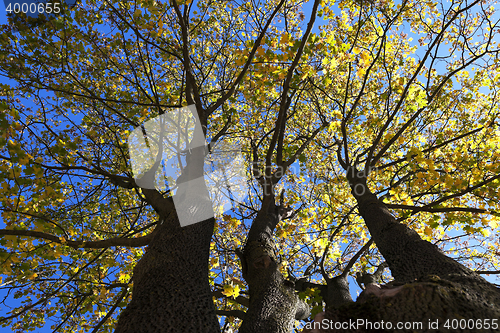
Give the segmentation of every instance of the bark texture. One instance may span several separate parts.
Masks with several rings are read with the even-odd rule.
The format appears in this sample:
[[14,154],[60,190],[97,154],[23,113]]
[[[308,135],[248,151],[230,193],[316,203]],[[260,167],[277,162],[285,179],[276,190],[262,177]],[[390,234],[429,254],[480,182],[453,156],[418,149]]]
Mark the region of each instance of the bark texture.
[[158,226],[158,230],[147,251],[135,267],[133,279],[134,283],[132,300],[127,307],[121,314],[115,332],[120,333],[191,332],[220,332],[208,279],[208,262],[210,242],[214,226],[214,219],[208,220],[181,228],[174,212],[169,220]]
[[[491,326],[484,330],[484,319],[489,319],[500,318],[500,298],[497,288],[490,284],[478,284],[478,280],[458,275],[448,275],[445,280],[435,276],[428,276],[416,282],[397,286],[388,286],[368,288],[359,296],[356,302],[335,309],[331,308],[315,318],[316,328],[311,324],[302,332],[315,333],[348,332],[474,332],[498,332],[500,328]],[[398,329],[397,322],[412,326]],[[465,320],[467,326],[460,328],[460,319]],[[384,321],[383,329],[374,330],[377,326]],[[478,329],[478,319],[483,323],[483,329]],[[446,327],[446,323],[452,326]],[[371,327],[368,322],[372,323]]]
[[383,202],[376,197],[367,187],[366,178],[362,176],[363,172],[354,171],[348,171],[348,179],[353,190],[352,192],[357,201],[360,213],[375,242],[377,247],[386,260],[394,278],[399,282],[411,282],[424,276],[431,275],[443,276],[450,274],[455,274],[474,277],[483,280],[485,280],[466,267],[448,257],[436,246],[428,241],[422,240],[418,233],[402,223],[397,222]]
[[287,333],[293,330],[295,319],[306,319],[309,315],[309,309],[306,303],[299,298],[295,291],[293,283],[286,281],[279,270],[272,237],[273,231],[279,222],[280,210],[274,203],[274,199],[264,202],[263,206],[253,223],[243,252],[241,256],[243,275],[249,286],[250,304],[238,333]]
[[347,278],[347,274],[342,274],[327,280],[327,296],[323,298],[325,301],[328,307],[336,308],[349,303],[353,302],[350,292],[349,284]]
[[[196,187],[196,191],[190,189],[189,181],[203,177],[203,169],[204,151],[187,154],[187,165],[177,181],[178,188],[177,193],[182,193],[183,198],[179,199],[186,211],[176,211],[172,197],[165,198],[155,190],[141,189],[148,201],[160,216],[160,222],[146,252],[134,269],[133,281],[134,287],[131,301],[125,310],[121,313],[115,332],[120,333],[161,333],[170,332],[174,333],[199,332],[214,333],[220,331],[209,283],[209,251],[215,220],[211,218],[182,227],[180,226],[178,214],[189,215],[194,221],[203,220],[198,216],[206,216],[206,209],[213,210],[207,189]],[[190,207],[195,208],[191,212]]]
[[[381,287],[374,283],[368,283],[365,290],[354,303],[346,304],[337,308],[329,307],[326,312],[317,316],[315,325],[310,325],[303,331],[308,333],[345,332],[372,332],[376,327],[367,325],[366,322],[377,323],[386,322],[385,326],[379,326],[381,332],[498,332],[499,328],[492,327],[479,329],[476,320],[495,319],[500,318],[500,290],[469,269],[448,257],[437,247],[421,238],[415,231],[396,221],[385,205],[366,187],[366,177],[352,168],[348,174],[348,179],[359,206],[359,210],[379,250],[385,258],[395,280],[390,285]],[[420,327],[397,328],[397,322],[408,323],[422,323]],[[351,325],[359,320],[364,320],[365,325]],[[453,319],[458,326],[445,327],[446,323],[453,325]],[[460,326],[466,320],[467,326]]]

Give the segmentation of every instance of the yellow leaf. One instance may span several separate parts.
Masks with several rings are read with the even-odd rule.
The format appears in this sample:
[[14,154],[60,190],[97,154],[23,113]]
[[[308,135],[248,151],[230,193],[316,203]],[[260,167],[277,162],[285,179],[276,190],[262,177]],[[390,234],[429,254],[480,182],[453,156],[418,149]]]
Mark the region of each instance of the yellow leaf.
[[491,233],[487,230],[482,228],[481,227],[480,232],[484,237],[488,237],[490,234]]
[[424,229],[424,233],[429,236],[432,236],[432,228],[431,228],[428,226],[427,225]]
[[232,285],[224,285],[224,291],[222,291],[222,294],[226,296],[235,298],[239,296],[240,292],[240,288],[237,284],[236,286]]
[[288,45],[290,42],[290,35],[287,33],[283,33],[281,36],[280,44],[284,45]]
[[76,231],[72,228],[74,227],[69,227],[68,230],[69,235],[72,236],[76,235]]
[[365,51],[363,51],[360,56],[361,56],[361,62],[362,66],[364,66],[368,65],[369,59],[369,53]]
[[119,277],[119,281],[123,283],[125,283],[130,279],[130,275],[125,273],[120,273]]
[[286,238],[287,236],[287,232],[283,229],[279,229],[276,234],[277,237],[280,238]]
[[38,220],[37,219],[34,223],[35,227],[34,230],[37,231],[44,231],[44,223]]
[[245,59],[242,55],[242,57],[236,58],[235,63],[238,66],[243,66],[241,65],[245,64],[246,60],[246,57]]
[[211,267],[214,268],[215,268],[219,266],[219,258],[217,257],[213,257],[210,259]]
[[364,68],[359,68],[359,70],[357,72],[357,77],[359,78],[363,78],[366,72],[366,69]]
[[234,228],[238,227],[241,223],[241,221],[239,221],[239,220],[235,218],[231,218],[230,221],[230,225]]

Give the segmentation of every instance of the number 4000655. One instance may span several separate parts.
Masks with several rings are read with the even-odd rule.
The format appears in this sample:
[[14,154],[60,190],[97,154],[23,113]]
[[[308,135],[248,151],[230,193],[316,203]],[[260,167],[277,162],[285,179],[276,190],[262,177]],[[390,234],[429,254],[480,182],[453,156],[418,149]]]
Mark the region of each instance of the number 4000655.
[[51,14],[56,14],[60,13],[61,9],[60,7],[60,3],[55,3],[48,2],[44,3],[9,3],[6,7],[6,13],[13,13],[17,14],[21,12],[27,14],[40,14],[44,13]]

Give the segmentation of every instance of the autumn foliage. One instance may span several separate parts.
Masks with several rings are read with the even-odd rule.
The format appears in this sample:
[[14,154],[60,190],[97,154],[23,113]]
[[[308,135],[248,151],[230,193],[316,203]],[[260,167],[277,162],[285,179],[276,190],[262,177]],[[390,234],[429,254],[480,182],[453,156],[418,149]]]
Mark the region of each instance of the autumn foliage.
[[[0,324],[16,332],[38,331],[43,326],[58,332],[112,332],[123,309],[129,304],[134,288],[134,268],[146,251],[166,213],[157,200],[170,197],[169,191],[146,191],[135,184],[126,139],[134,128],[172,108],[195,103],[210,141],[224,140],[241,146],[246,159],[250,191],[246,200],[225,213],[215,208],[216,220],[209,249],[209,272],[206,277],[221,326],[238,329],[249,305],[249,290],[240,265],[241,251],[268,192],[291,212],[273,231],[275,262],[282,277],[296,286],[299,298],[311,306],[309,321],[325,309],[325,296],[319,292],[327,277],[348,276],[351,286],[356,273],[373,273],[385,259],[378,250],[359,212],[346,172],[352,165],[368,174],[367,187],[384,202],[398,222],[403,223],[462,264],[479,273],[499,273],[500,173],[499,85],[500,75],[498,7],[490,0],[464,1],[293,1],[86,1],[79,3],[58,18],[34,26],[2,25],[0,39],[0,72],[3,77],[0,92],[0,288],[2,297]],[[379,282],[392,280],[387,269]],[[309,285],[298,291],[298,281]]]

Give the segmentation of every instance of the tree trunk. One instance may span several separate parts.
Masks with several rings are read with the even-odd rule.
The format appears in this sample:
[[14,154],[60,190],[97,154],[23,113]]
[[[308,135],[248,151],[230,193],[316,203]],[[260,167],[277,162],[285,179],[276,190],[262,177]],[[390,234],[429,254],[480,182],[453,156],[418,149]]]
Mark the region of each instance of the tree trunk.
[[484,280],[469,269],[448,257],[436,246],[429,242],[421,239],[418,233],[401,223],[397,222],[386,206],[369,189],[366,184],[366,177],[360,172],[350,169],[347,176],[358,204],[359,211],[364,220],[377,247],[386,260],[396,281],[401,282],[411,282],[424,276],[431,275],[443,276],[450,274],[469,276]]
[[132,300],[120,316],[115,332],[120,333],[134,333],[143,332],[147,333],[186,332],[220,332],[208,280],[208,271],[209,248],[215,220],[211,219],[181,228],[174,210],[171,216],[162,224],[157,227],[158,229],[147,250],[134,269],[133,279],[134,283]]
[[[147,200],[160,216],[160,222],[150,243],[147,251],[134,268],[132,300],[120,316],[115,332],[120,333],[132,333],[201,332],[214,333],[220,331],[209,283],[209,258],[210,244],[215,222],[213,217],[206,219],[206,216],[213,215],[212,206],[207,189],[203,181],[203,166],[204,152],[195,151],[187,156],[187,165],[177,180],[178,189],[175,197],[164,198],[158,191],[150,189],[141,189]],[[179,215],[184,217],[184,222],[193,223],[180,227]],[[195,187],[191,186],[193,181],[197,182]],[[198,185],[201,178],[203,186]]]
[[347,278],[348,274],[342,274],[327,280],[327,293],[326,298],[323,298],[327,306],[336,308],[349,303],[353,302],[350,292],[349,284]]
[[[331,308],[316,317],[314,322],[306,325],[304,333],[361,332],[499,332],[500,324],[494,325],[492,319],[500,319],[500,307],[497,288],[490,284],[477,284],[477,280],[457,275],[451,275],[446,280],[435,276],[429,276],[416,282],[398,286],[368,288],[359,296],[357,301],[336,309]],[[498,295],[492,297],[487,295]]]
[[[379,250],[386,260],[395,280],[390,286],[379,286],[371,283],[354,303],[347,304],[336,309],[331,307],[315,319],[315,323],[306,325],[304,332],[316,333],[321,332],[370,332],[374,330],[382,332],[477,332],[498,332],[500,327],[492,324],[492,319],[500,319],[500,290],[469,269],[448,257],[436,246],[421,239],[417,233],[406,226],[396,221],[388,209],[366,186],[366,176],[352,168],[347,175],[361,214]],[[398,323],[418,326],[397,327]]]
[[295,292],[293,284],[285,280],[279,270],[276,256],[274,252],[275,245],[272,236],[274,229],[279,222],[279,208],[274,205],[274,197],[264,201],[261,209],[253,223],[243,252],[240,256],[243,270],[243,276],[249,285],[250,303],[243,322],[238,333],[287,333],[293,330],[295,319],[306,319],[309,315],[309,309],[306,303],[300,299]]

